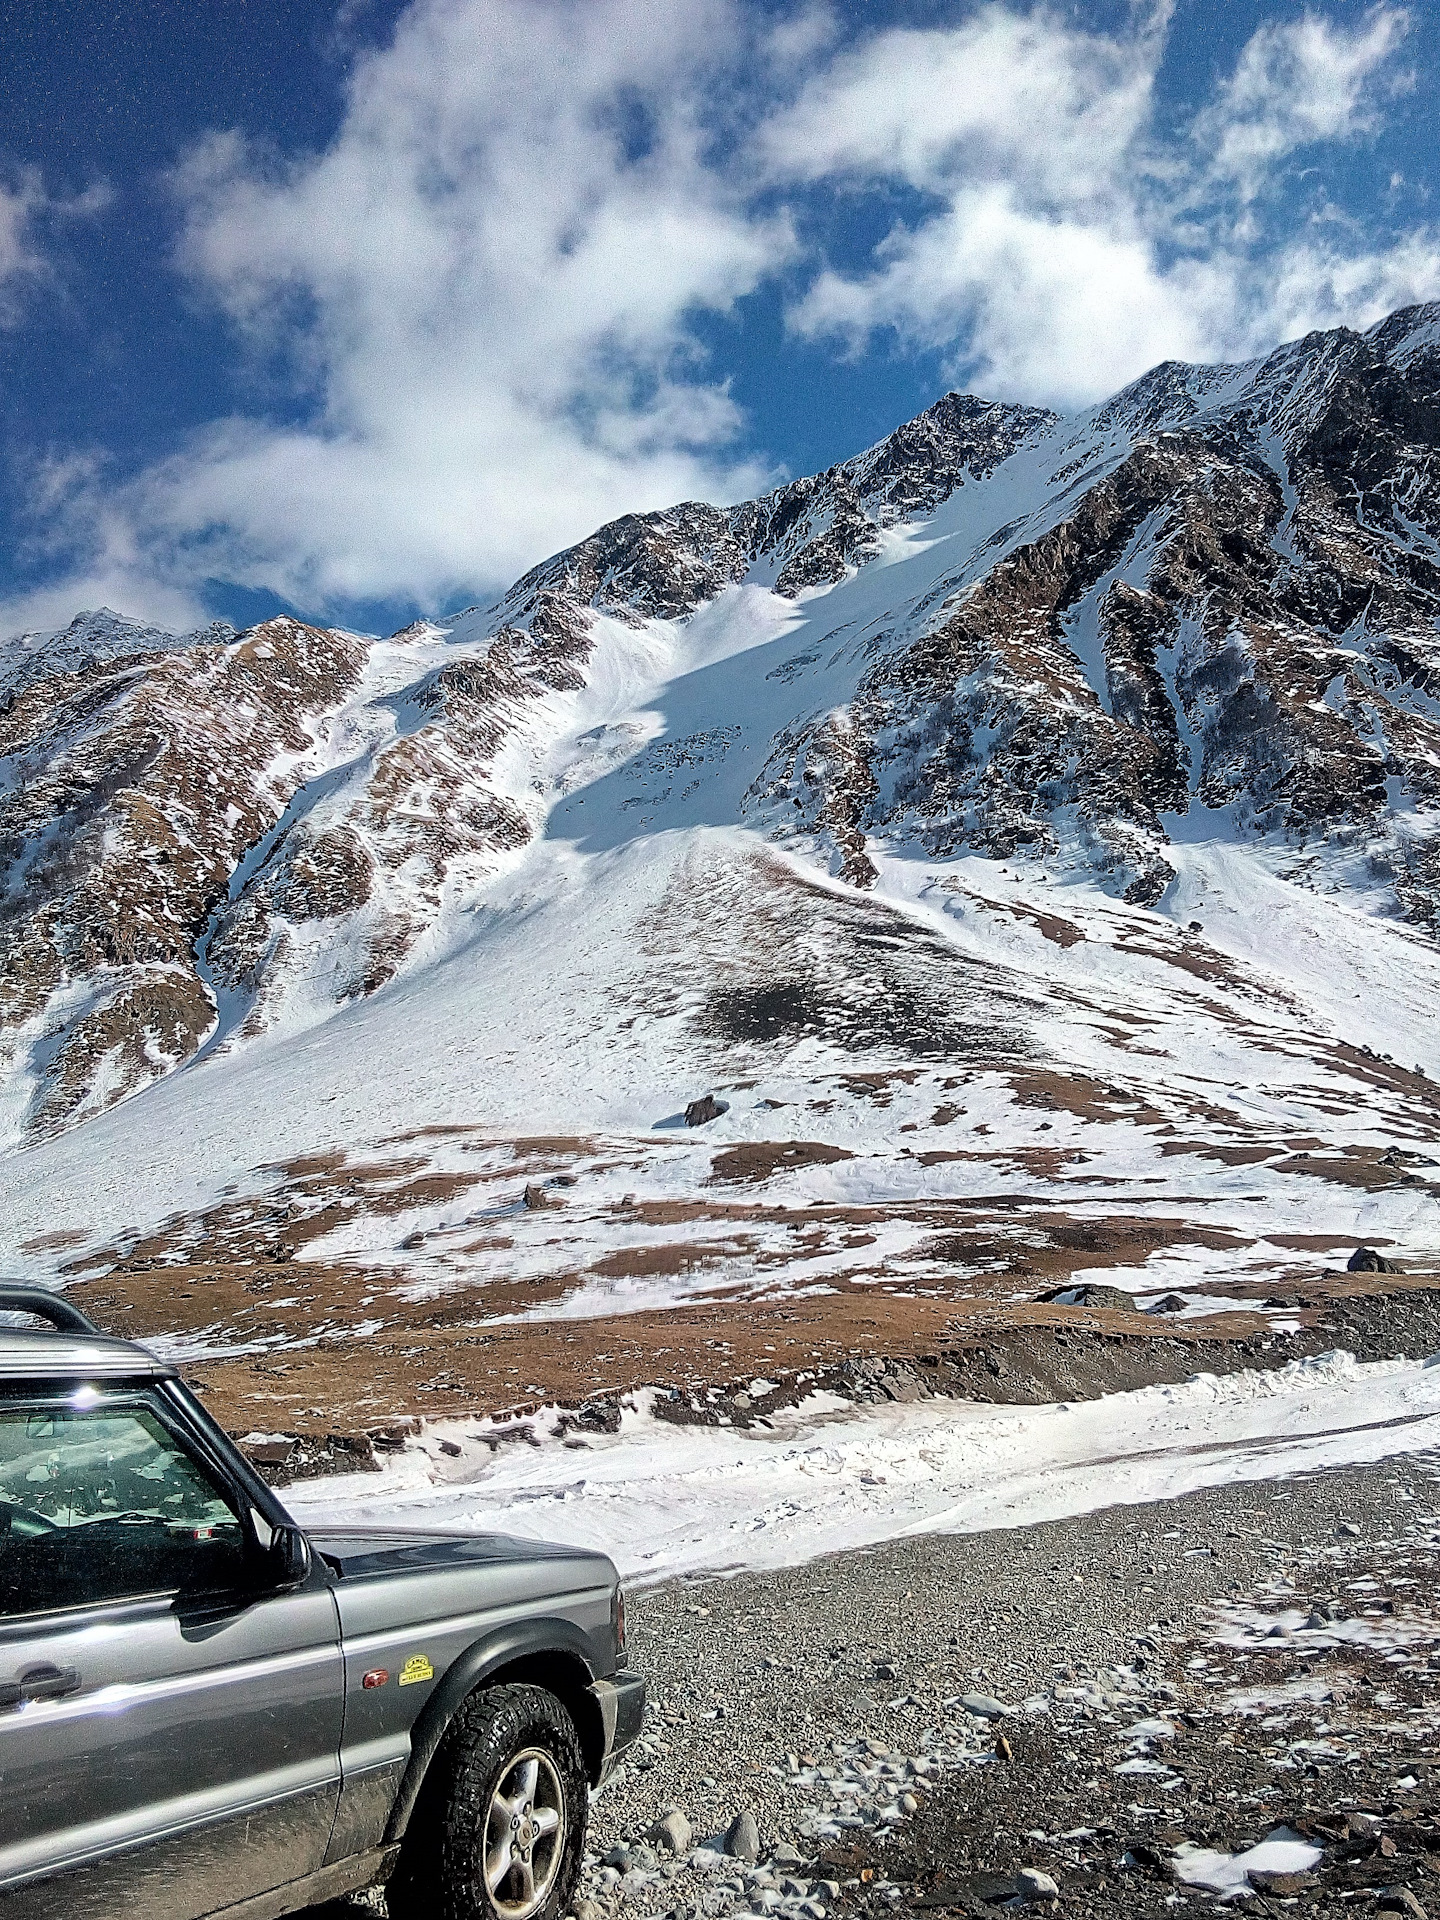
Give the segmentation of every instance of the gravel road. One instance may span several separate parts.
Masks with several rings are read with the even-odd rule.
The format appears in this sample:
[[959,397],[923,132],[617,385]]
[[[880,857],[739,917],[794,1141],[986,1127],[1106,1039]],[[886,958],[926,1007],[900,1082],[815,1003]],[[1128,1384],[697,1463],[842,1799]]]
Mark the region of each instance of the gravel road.
[[[1100,1752],[1097,1738],[1168,1710],[1195,1713],[1194,1647],[1208,1643],[1217,1604],[1284,1606],[1287,1594],[1333,1593],[1431,1538],[1440,1493],[1440,1461],[1406,1458],[1370,1467],[1220,1489],[1011,1532],[915,1538],[773,1574],[688,1583],[637,1596],[632,1606],[634,1660],[653,1678],[653,1706],[644,1751],[596,1798],[593,1866],[582,1895],[607,1915],[771,1912],[817,1920],[820,1911],[865,1901],[986,1909],[970,1888],[993,1841],[993,1889],[1012,1896],[1017,1838],[1093,1824],[1102,1794],[1123,1781],[1120,1809],[1149,1802],[1168,1871],[1129,1879],[1141,1913],[1214,1897],[1205,1886],[1170,1883],[1168,1855],[1192,1827],[1205,1842],[1241,1844],[1285,1794],[1325,1769],[1328,1755],[1291,1761],[1280,1737],[1277,1775],[1256,1795],[1196,1762],[1162,1789],[1168,1766],[1133,1753],[1155,1772],[1115,1777],[1129,1749]],[[747,1811],[757,1822],[763,1858],[750,1872],[706,1847]],[[678,1860],[651,1839],[657,1821],[675,1809],[692,1829],[692,1851]],[[1437,1596],[1432,1556],[1398,1581],[1425,1611]],[[967,1828],[964,1888],[946,1887],[958,1817]],[[1357,1764],[1387,1767],[1388,1739],[1360,1737]],[[1069,1728],[1060,1756],[1035,1750],[1058,1721]],[[998,1721],[967,1709],[965,1698],[1020,1709]],[[1056,1883],[1080,1877],[1040,1850]],[[1213,1743],[1233,1749],[1234,1733],[1217,1719]],[[1015,1755],[1015,1772],[994,1757],[1001,1736]],[[1238,1827],[1211,1798],[1236,1800]],[[1112,1886],[1092,1911],[1115,1911]]]
[[[1368,1592],[1336,1600],[1353,1579],[1395,1578],[1401,1611],[1427,1610],[1438,1597],[1433,1555],[1413,1556],[1438,1530],[1440,1458],[1418,1457],[1231,1487],[1011,1531],[907,1539],[777,1572],[687,1581],[631,1596],[631,1660],[650,1677],[652,1706],[643,1745],[593,1802],[591,1857],[576,1902],[576,1920],[775,1914],[781,1920],[930,1908],[989,1913],[1026,1894],[1015,1873],[1040,1871],[1038,1899],[1074,1913],[1156,1913],[1217,1898],[1217,1890],[1176,1876],[1172,1856],[1229,1858],[1280,1819],[1285,1790],[1309,1791],[1334,1756],[1309,1754],[1271,1726],[1262,1737],[1278,1757],[1259,1784],[1247,1759],[1233,1782],[1210,1763],[1157,1760],[1177,1735],[1237,1752],[1235,1728],[1194,1696],[1221,1675],[1191,1669],[1215,1636],[1216,1607],[1310,1608],[1321,1593],[1357,1618]],[[1126,1822],[1154,1870],[1097,1872],[1083,1840],[1059,1842],[1063,1831],[1097,1834],[1100,1855],[1126,1854]],[[741,1815],[754,1819],[759,1860],[727,1856],[723,1837]],[[1352,1739],[1348,1766],[1396,1771],[1368,1730]],[[1301,1682],[1318,1667],[1303,1633],[1286,1641]],[[1338,1710],[1316,1684],[1304,1702],[1333,1732]],[[1260,1864],[1305,1865],[1302,1836]],[[1375,1688],[1356,1668],[1357,1648],[1341,1647],[1350,1664],[1343,1692]],[[1322,1789],[1323,1812],[1356,1795],[1349,1781]],[[1430,1671],[1431,1624],[1406,1666]],[[1164,1730],[1114,1744],[1140,1721]],[[1440,1724],[1422,1702],[1413,1729]],[[1224,1654],[1233,1681],[1249,1655]],[[1302,1888],[1308,1913],[1333,1909]],[[1280,1639],[1259,1624],[1266,1654]],[[1266,1899],[1245,1879],[1242,1897]],[[668,1842],[656,1829],[672,1813]]]

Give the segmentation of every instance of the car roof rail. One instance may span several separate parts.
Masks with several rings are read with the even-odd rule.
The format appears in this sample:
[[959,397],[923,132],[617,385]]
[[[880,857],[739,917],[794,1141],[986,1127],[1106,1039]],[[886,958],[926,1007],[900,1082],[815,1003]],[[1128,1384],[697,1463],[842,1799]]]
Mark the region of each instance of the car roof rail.
[[100,1333],[92,1321],[74,1304],[50,1289],[40,1286],[0,1281],[0,1312],[26,1313],[46,1321],[57,1330],[94,1335]]

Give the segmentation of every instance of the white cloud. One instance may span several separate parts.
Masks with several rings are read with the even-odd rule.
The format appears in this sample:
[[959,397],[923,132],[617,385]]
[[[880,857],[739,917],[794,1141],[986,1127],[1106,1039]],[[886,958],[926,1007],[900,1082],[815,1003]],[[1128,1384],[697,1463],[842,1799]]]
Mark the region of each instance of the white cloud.
[[1347,30],[1309,12],[1294,21],[1269,23],[1258,29],[1244,48],[1232,76],[1196,124],[1197,137],[1212,148],[1216,173],[1234,181],[1246,199],[1255,197],[1269,181],[1277,162],[1305,146],[1354,138],[1376,129],[1384,98],[1406,83],[1408,76],[1395,72],[1393,58],[1409,29],[1408,15],[1399,8],[1376,6],[1357,30]]
[[838,336],[858,352],[877,328],[890,327],[924,346],[951,349],[978,386],[1069,406],[1109,390],[1159,358],[1199,351],[1207,340],[1203,316],[1194,310],[1194,289],[1167,285],[1155,269],[1153,244],[1139,211],[1159,164],[1146,143],[1167,15],[1157,11],[1127,38],[1084,33],[1041,7],[1025,13],[991,3],[954,29],[885,32],[840,57],[766,132],[765,159],[782,179],[894,182],[926,196],[927,212],[891,231],[865,272],[821,271],[792,312],[793,324],[810,337]]
[[[407,596],[425,604],[494,587],[611,516],[692,497],[740,498],[768,477],[735,451],[748,424],[697,343],[696,321],[789,274],[794,328],[858,355],[883,331],[944,354],[955,378],[998,396],[1084,405],[1166,358],[1235,359],[1316,325],[1365,324],[1399,303],[1440,293],[1440,246],[1423,230],[1378,243],[1332,217],[1269,232],[1267,187],[1285,177],[1292,155],[1373,132],[1398,85],[1407,15],[1381,4],[1349,28],[1309,13],[1261,26],[1188,128],[1166,132],[1153,104],[1170,21],[1162,0],[1117,34],[1087,32],[1053,10],[988,1],[949,27],[858,32],[820,4],[777,13],[747,0],[414,0],[389,45],[357,63],[342,128],[323,153],[286,163],[230,133],[203,142],[176,175],[180,264],[195,291],[225,311],[258,366],[289,378],[275,415],[221,419],[124,485],[104,465],[58,467],[44,518],[87,584],[72,591],[167,620],[212,578],[279,591],[315,614],[366,598]],[[803,239],[818,212],[844,228],[848,209],[900,190],[908,214],[860,264],[827,265]]]
[[38,174],[27,168],[10,186],[0,181],[0,325],[13,325],[23,316],[25,291],[46,275],[47,263],[36,236],[37,221],[50,206]]
[[24,295],[36,285],[54,277],[54,266],[41,241],[41,230],[69,219],[96,214],[109,204],[112,195],[102,182],[71,198],[57,198],[46,191],[40,174],[34,168],[25,168],[8,183],[0,180],[0,325],[14,325],[24,317]]
[[822,270],[792,307],[791,324],[811,339],[835,338],[859,354],[879,329],[948,353],[955,376],[1000,395],[1073,407],[1104,396],[1163,358],[1235,359],[1313,325],[1364,324],[1403,301],[1435,297],[1440,251],[1432,234],[1412,234],[1377,249],[1343,230],[1274,239],[1249,205],[1295,149],[1373,131],[1385,97],[1404,81],[1393,63],[1408,26],[1403,11],[1378,6],[1352,31],[1310,15],[1261,27],[1241,50],[1232,74],[1196,118],[1189,139],[1162,139],[1151,103],[1169,17],[1162,8],[1121,38],[1086,33],[1041,7],[1023,14],[992,4],[953,30],[884,33],[839,57],[766,132],[766,159],[781,179],[893,184],[925,196],[908,224],[897,224],[861,270]]
[[1267,265],[1263,299],[1249,321],[1252,337],[1263,323],[1267,340],[1297,338],[1311,331],[1344,325],[1364,329],[1401,307],[1417,302],[1440,300],[1440,244],[1432,233],[1402,237],[1381,251],[1350,249],[1307,237],[1285,248]]
[[0,600],[0,637],[64,629],[79,610],[108,606],[127,615],[178,631],[192,631],[212,618],[192,584],[160,577],[124,495],[107,487],[107,462],[95,455],[72,455],[36,460],[29,474],[31,515],[36,529],[22,558],[41,561],[47,554],[62,560],[81,554],[85,559],[49,582]]
[[158,580],[148,562],[136,570],[112,565],[66,576],[50,584],[0,601],[0,638],[59,632],[68,626],[79,612],[106,608],[177,633],[192,632],[210,623],[214,616],[193,592]]
[[34,270],[36,261],[27,230],[38,194],[38,183],[31,177],[22,180],[16,189],[0,184],[0,296],[17,278]]
[[1000,183],[956,192],[947,209],[914,232],[898,231],[879,249],[880,270],[857,279],[827,272],[816,279],[794,318],[809,334],[840,333],[858,346],[875,327],[893,325],[929,346],[961,349],[969,378],[981,390],[1074,407],[1109,393],[1163,358],[1203,358],[1212,343],[1217,294],[1212,275],[1199,266],[1161,276],[1146,236],[1122,219],[1106,222],[1036,212],[1010,187]]
[[700,494],[745,494],[764,476],[725,452],[742,422],[724,384],[701,364],[688,323],[696,309],[726,310],[790,252],[784,218],[758,218],[708,154],[707,104],[718,88],[733,96],[746,27],[730,0],[557,0],[417,0],[388,46],[358,66],[343,128],[327,152],[283,168],[232,135],[214,137],[191,156],[175,182],[184,217],[179,260],[197,288],[220,304],[256,348],[279,349],[312,391],[314,421],[301,427],[240,418],[220,421],[113,498],[165,578],[216,576],[279,590],[303,605],[404,593],[425,601],[507,577],[615,512]]
[[1041,9],[1027,14],[992,3],[952,30],[891,30],[839,55],[764,132],[761,150],[777,175],[811,181],[840,175],[867,182],[883,176],[943,195],[960,182],[1001,181],[1029,198],[1066,206],[1111,191],[1116,166],[1132,148],[1148,117],[1153,80],[1164,39],[1154,23],[1127,41],[1074,30]]

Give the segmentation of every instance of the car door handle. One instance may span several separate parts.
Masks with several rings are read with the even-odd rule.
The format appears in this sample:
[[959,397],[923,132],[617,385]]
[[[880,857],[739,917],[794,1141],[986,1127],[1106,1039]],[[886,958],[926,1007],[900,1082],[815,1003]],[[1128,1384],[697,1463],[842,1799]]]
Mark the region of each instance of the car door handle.
[[[46,1663],[30,1668],[21,1674],[18,1685],[18,1699],[15,1704],[59,1699],[80,1690],[81,1676],[72,1668],[60,1668]],[[0,1693],[0,1701],[4,1700],[4,1693]]]

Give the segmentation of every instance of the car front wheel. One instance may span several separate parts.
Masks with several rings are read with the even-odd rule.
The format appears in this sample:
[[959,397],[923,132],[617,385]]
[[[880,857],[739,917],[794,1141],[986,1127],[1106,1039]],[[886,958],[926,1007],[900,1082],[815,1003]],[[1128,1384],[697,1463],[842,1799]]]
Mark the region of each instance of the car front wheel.
[[588,1798],[585,1767],[573,1722],[560,1701],[543,1687],[503,1686],[474,1694],[458,1712],[436,1754],[386,1897],[392,1920],[557,1920],[569,1911],[584,1844]]

